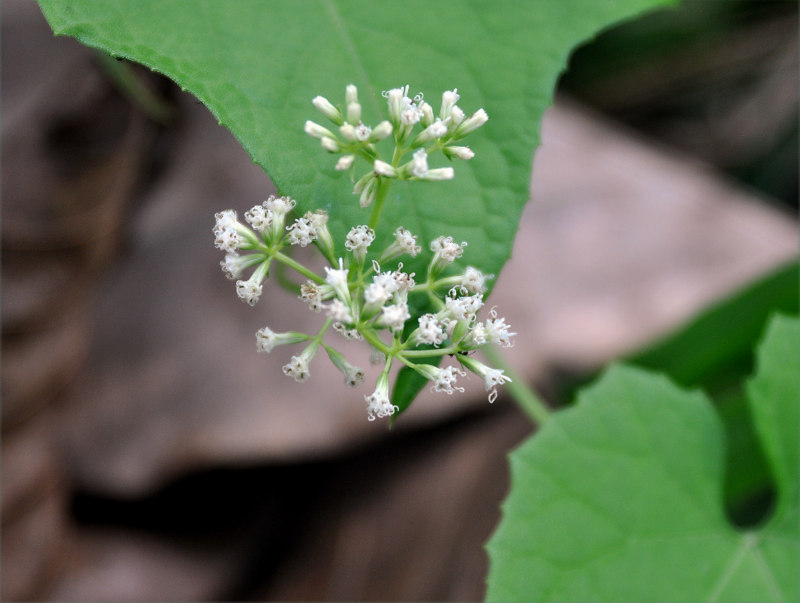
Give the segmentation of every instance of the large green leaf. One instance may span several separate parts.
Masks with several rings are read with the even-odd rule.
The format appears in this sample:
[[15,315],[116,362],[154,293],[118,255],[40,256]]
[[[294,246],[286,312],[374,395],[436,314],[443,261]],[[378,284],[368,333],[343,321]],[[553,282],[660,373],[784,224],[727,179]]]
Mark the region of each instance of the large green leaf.
[[[382,219],[393,227],[400,223],[421,237],[424,247],[439,234],[449,234],[470,244],[462,261],[497,275],[509,255],[522,207],[527,200],[532,153],[539,140],[539,123],[572,48],[604,27],[661,3],[665,0],[561,0],[549,2],[492,2],[459,0],[384,2],[365,0],[285,0],[220,2],[216,0],[41,0],[42,11],[56,33],[71,35],[92,46],[141,63],[165,74],[198,97],[228,127],[258,163],[266,169],[281,192],[296,197],[300,211],[319,207],[330,211],[332,231],[339,242],[351,225],[367,222],[368,214],[359,208],[348,175],[333,170],[334,160],[301,130],[306,118],[322,119],[311,106],[310,99],[319,94],[341,103],[346,83],[358,84],[366,123],[376,123],[383,103],[380,91],[409,83],[413,94],[421,90],[437,109],[441,91],[457,87],[462,97],[460,105],[467,113],[483,106],[491,116],[488,125],[469,139],[477,159],[455,165],[457,177],[450,182],[400,184],[393,187]],[[220,199],[221,206],[259,201]],[[427,258],[421,257],[412,266],[419,273]]]
[[772,323],[760,352],[758,374],[749,386],[751,409],[779,492],[775,514],[758,530],[742,532],[729,525],[722,503],[724,471],[724,429],[704,394],[682,390],[664,378],[635,368],[614,367],[580,396],[576,406],[558,414],[511,456],[512,492],[505,503],[502,523],[488,546],[491,559],[488,599],[508,601],[556,600],[573,601],[797,601],[800,596],[797,575],[800,552],[798,540],[798,376],[800,372],[799,325],[796,319],[781,318]]

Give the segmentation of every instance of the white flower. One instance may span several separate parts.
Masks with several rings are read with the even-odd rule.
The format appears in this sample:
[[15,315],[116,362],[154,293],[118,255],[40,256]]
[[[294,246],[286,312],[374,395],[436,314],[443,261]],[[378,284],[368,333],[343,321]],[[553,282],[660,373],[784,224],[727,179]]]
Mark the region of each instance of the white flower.
[[301,294],[299,297],[308,305],[310,309],[316,312],[320,312],[323,307],[323,301],[330,298],[333,294],[332,288],[328,285],[319,286],[311,281],[308,281],[301,285]]
[[327,151],[333,153],[339,152],[340,146],[337,140],[331,137],[323,137],[320,141],[322,147]]
[[438,376],[434,383],[433,389],[437,392],[441,392],[450,395],[456,390],[464,393],[464,388],[455,386],[457,375],[466,376],[465,372],[453,366],[450,366],[444,369],[440,369]]
[[263,232],[267,232],[271,226],[272,218],[272,212],[265,207],[264,204],[260,204],[253,207],[244,214],[245,219],[251,226],[255,230]]
[[453,108],[460,98],[460,96],[457,92],[457,88],[450,91],[445,91],[442,96],[442,101],[439,116],[441,120],[445,120],[449,118]]
[[360,194],[360,206],[364,208],[370,205],[374,201],[377,190],[377,178],[374,171],[370,171],[357,181],[353,190],[354,194]]
[[354,388],[364,382],[365,374],[363,370],[350,364],[340,352],[328,346],[326,348],[330,359],[333,363],[344,375],[346,385]]
[[424,144],[432,140],[437,139],[447,134],[448,128],[446,124],[438,119],[436,121],[424,129],[414,140],[414,145],[419,145]]
[[260,282],[253,278],[254,274],[248,281],[238,280],[236,283],[236,291],[239,298],[253,307],[258,301],[262,293],[263,288]]
[[374,172],[379,175],[387,177],[393,178],[397,176],[397,171],[394,167],[387,163],[383,161],[379,160],[375,160],[373,166]]
[[485,275],[474,267],[468,266],[461,278],[461,286],[474,293],[485,293],[487,290],[485,283],[487,278],[493,278],[494,275]]
[[392,272],[378,273],[373,278],[373,282],[364,290],[364,298],[367,304],[367,309],[372,310],[386,303],[398,289],[398,284]]
[[215,224],[213,231],[215,238],[215,246],[220,249],[228,253],[235,253],[242,245],[245,239],[249,238],[248,229],[238,222],[236,210],[225,210],[215,214]]
[[325,308],[327,316],[339,323],[345,323],[352,324],[354,321],[352,315],[348,306],[338,299],[333,299]]
[[331,131],[324,127],[310,120],[307,120],[304,125],[304,130],[307,134],[311,136],[319,139],[328,138],[334,139],[335,135]]
[[335,166],[335,170],[340,171],[345,171],[349,169],[353,164],[355,159],[355,155],[351,154],[349,155],[344,155],[339,158]]
[[457,106],[453,106],[450,113],[449,120],[450,121],[449,130],[452,132],[459,125],[463,122],[466,116],[462,109]]
[[256,254],[249,254],[241,256],[235,253],[228,253],[220,263],[223,272],[228,279],[235,280],[239,278],[245,269],[263,260],[263,256]]
[[261,284],[266,276],[269,266],[269,261],[262,261],[262,262],[247,281],[239,280],[236,283],[237,296],[251,306],[255,305],[261,296],[262,290]]
[[375,391],[370,395],[364,397],[368,404],[367,409],[368,420],[373,421],[377,418],[384,418],[392,415],[400,408],[391,404],[388,394],[388,379],[385,373],[382,373],[378,380]]
[[399,263],[398,270],[391,273],[395,283],[397,293],[405,296],[404,300],[407,296],[407,294],[416,284],[414,280],[415,273],[411,273],[409,274],[401,271],[402,263]]
[[288,232],[287,241],[292,245],[299,245],[305,247],[316,239],[317,234],[311,219],[307,217],[295,219],[294,223],[286,228]]
[[280,345],[297,343],[309,339],[306,335],[296,332],[276,333],[268,327],[264,327],[256,332],[257,351],[260,353],[270,353],[276,346]]
[[494,369],[469,356],[457,355],[459,362],[484,379],[486,390],[490,392],[488,399],[490,403],[494,402],[498,395],[496,387],[512,380],[504,375],[504,371],[500,369]]
[[282,369],[284,374],[293,378],[298,382],[302,382],[308,379],[310,375],[309,368],[309,364],[314,357],[316,353],[318,345],[317,341],[312,341],[303,351],[299,356],[292,356],[289,363],[283,366]]
[[339,269],[327,267],[325,267],[326,275],[326,281],[343,301],[349,302],[349,298],[350,300],[348,281],[349,269],[344,268],[343,263],[343,259],[339,257]]
[[425,149],[421,148],[414,153],[411,161],[399,168],[400,173],[417,179],[421,179],[433,181],[448,180],[454,178],[454,171],[452,167],[429,169],[427,161],[427,153]]
[[453,157],[462,160],[469,160],[474,157],[474,153],[469,147],[463,146],[446,146],[443,150],[446,156]]
[[422,363],[415,366],[414,369],[423,376],[434,383],[432,389],[437,392],[445,393],[449,395],[453,393],[457,390],[463,392],[465,388],[455,386],[457,379],[457,375],[463,376],[467,375],[464,371],[456,367],[451,366],[443,369],[436,366]]
[[483,125],[488,121],[488,116],[483,108],[481,108],[468,118],[461,123],[457,130],[458,137],[465,136]]
[[367,141],[370,137],[372,132],[372,128],[363,124],[364,123],[359,123],[355,129],[355,137],[357,141],[362,142]]
[[506,324],[504,317],[497,317],[496,311],[492,307],[491,314],[492,318],[486,320],[485,330],[486,332],[486,339],[491,343],[497,344],[507,348],[513,347],[513,343],[510,338],[518,334],[514,332],[510,332],[510,325]]
[[421,251],[421,247],[416,243],[417,237],[401,226],[394,231],[395,241],[380,255],[380,261],[383,262],[393,259],[403,254],[407,254],[414,258]]
[[479,322],[476,322],[465,336],[462,345],[469,347],[478,347],[484,345],[487,341],[486,331],[483,323]]
[[359,225],[352,228],[347,235],[345,243],[345,247],[353,253],[359,264],[363,263],[368,248],[375,239],[375,234],[374,230],[365,225]]
[[335,107],[327,98],[321,96],[317,96],[312,99],[312,103],[316,109],[320,111],[325,117],[338,124],[342,122],[342,116],[340,110]]
[[262,205],[271,211],[273,215],[273,219],[283,219],[287,213],[294,209],[296,202],[295,200],[287,196],[280,196],[270,195],[267,200],[264,201]]
[[416,342],[420,344],[429,344],[437,346],[441,344],[445,336],[444,330],[435,315],[429,313],[420,316],[418,320],[419,326],[415,336]]
[[295,379],[295,381],[300,382],[306,381],[310,377],[310,373],[308,363],[302,356],[292,356],[289,363],[283,366],[282,370],[284,374]]
[[370,139],[373,143],[381,140],[391,135],[393,131],[393,125],[388,121],[381,121],[373,130]]
[[413,158],[410,164],[409,170],[412,175],[418,178],[423,178],[429,171],[427,160],[427,151],[424,149],[420,149],[413,154]]
[[435,253],[432,262],[432,267],[434,272],[439,272],[445,267],[463,255],[463,249],[467,244],[465,241],[460,244],[454,242],[453,238],[449,236],[448,237],[440,236],[433,240],[430,245],[430,250]]
[[362,340],[363,336],[359,332],[357,329],[348,329],[340,322],[334,322],[332,325],[333,329],[342,335],[345,339],[350,340]]
[[409,319],[410,315],[407,304],[402,303],[382,307],[382,315],[380,321],[381,324],[389,327],[393,332],[402,331],[405,321]]
[[446,311],[455,319],[469,323],[473,320],[477,312],[479,311],[483,304],[481,295],[475,293],[475,295],[456,298],[448,296],[445,300]]

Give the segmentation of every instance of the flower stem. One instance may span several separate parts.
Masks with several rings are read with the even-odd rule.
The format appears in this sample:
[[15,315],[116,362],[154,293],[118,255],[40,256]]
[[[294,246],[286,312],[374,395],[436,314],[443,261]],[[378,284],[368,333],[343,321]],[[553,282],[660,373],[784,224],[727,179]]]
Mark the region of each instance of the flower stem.
[[316,274],[290,257],[280,252],[274,252],[273,257],[284,264],[292,268],[318,284],[324,284],[325,280],[320,276]]
[[377,189],[372,213],[369,222],[368,226],[374,230],[375,230],[379,221],[383,205],[388,193],[389,183],[385,181],[381,181],[378,185],[378,189]]
[[531,419],[533,423],[541,426],[550,418],[551,412],[534,391],[526,384],[525,380],[510,367],[501,353],[493,346],[485,346],[482,351],[494,366],[503,370],[505,375],[512,379],[505,385],[512,397],[524,413]]

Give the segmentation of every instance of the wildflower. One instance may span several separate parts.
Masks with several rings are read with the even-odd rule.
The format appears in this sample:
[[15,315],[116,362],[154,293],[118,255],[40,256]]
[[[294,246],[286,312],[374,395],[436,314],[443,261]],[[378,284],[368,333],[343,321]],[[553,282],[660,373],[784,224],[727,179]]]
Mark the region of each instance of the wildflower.
[[388,376],[386,370],[379,377],[375,391],[370,395],[364,397],[368,404],[367,409],[368,420],[373,422],[376,418],[382,418],[393,415],[400,408],[391,404],[388,393]]
[[403,254],[407,254],[414,258],[421,251],[421,247],[416,243],[417,237],[401,226],[394,231],[395,241],[386,248],[381,255],[379,261],[385,262],[395,258]]
[[257,351],[260,353],[270,353],[276,346],[281,345],[297,343],[307,340],[308,336],[298,332],[276,333],[266,326],[256,332],[256,337]]
[[354,322],[352,315],[348,306],[339,299],[333,299],[325,308],[327,316],[339,323],[346,323],[350,324]]
[[236,211],[232,210],[225,210],[215,214],[215,224],[213,231],[215,238],[215,246],[223,251],[230,253],[235,253],[246,242],[250,242],[254,241],[253,233],[238,221]]
[[474,267],[468,266],[461,278],[461,287],[462,287],[474,293],[485,293],[487,290],[485,283],[487,279],[491,278],[495,275],[485,275]]
[[349,169],[353,165],[355,158],[355,154],[350,154],[348,155],[344,155],[339,158],[335,166],[335,170],[340,171],[345,171]]
[[444,330],[434,314],[427,313],[419,317],[418,322],[419,326],[414,336],[415,340],[418,344],[428,344],[437,346],[442,343],[445,335]]
[[345,339],[350,340],[362,340],[363,336],[359,332],[357,329],[347,329],[343,323],[339,322],[334,322],[332,325],[333,329],[342,335]]
[[327,226],[328,218],[328,214],[323,210],[318,210],[315,212],[306,212],[304,218],[309,221],[313,230],[316,234],[316,242],[318,246],[329,260],[334,257],[334,246],[332,237]]
[[504,371],[500,369],[494,369],[469,356],[457,355],[459,362],[470,370],[484,379],[486,391],[490,391],[488,398],[489,402],[493,403],[498,395],[496,387],[512,380],[504,375]]
[[312,281],[308,281],[301,285],[301,294],[299,297],[308,305],[310,309],[316,312],[320,312],[323,307],[323,301],[333,296],[333,289],[328,285],[318,285]]
[[386,177],[393,178],[397,176],[397,171],[394,167],[387,163],[383,161],[379,160],[375,160],[373,166],[374,171],[377,175]]
[[219,263],[226,277],[231,280],[235,280],[239,278],[244,270],[251,266],[264,260],[264,256],[257,254],[249,254],[241,256],[236,253],[227,253],[224,260]]
[[267,273],[269,265],[269,261],[263,261],[248,280],[238,280],[236,283],[236,291],[239,298],[253,307],[258,301],[262,293],[262,283]]
[[317,234],[312,222],[312,218],[304,217],[295,220],[290,226],[285,228],[288,232],[287,239],[288,243],[292,245],[299,245],[305,247],[316,239]]
[[396,304],[385,306],[381,309],[382,313],[380,323],[390,328],[394,332],[402,331],[405,321],[411,317],[410,316],[408,306],[405,302]]
[[391,135],[393,131],[393,125],[388,121],[382,121],[373,129],[370,138],[370,142],[376,142],[382,140],[387,137]]
[[335,293],[344,301],[349,302],[350,298],[348,282],[349,269],[344,268],[343,263],[343,259],[339,257],[339,269],[327,267],[325,267],[327,284],[331,286]]
[[452,237],[439,236],[430,243],[430,248],[434,255],[431,261],[431,272],[437,274],[448,265],[463,255],[463,248],[468,244],[465,242],[455,243]]
[[364,208],[370,205],[374,201],[377,191],[378,180],[375,172],[371,171],[356,182],[353,190],[354,194],[360,194],[360,206]]
[[351,228],[346,238],[345,247],[352,252],[357,264],[362,265],[366,256],[367,250],[370,245],[375,239],[375,231],[364,224]]
[[463,146],[445,146],[442,150],[446,157],[450,158],[450,159],[454,158],[462,160],[469,160],[474,157],[474,153],[469,147]]
[[332,363],[344,374],[346,386],[355,387],[359,385],[365,380],[365,374],[363,370],[350,364],[341,353],[329,346],[324,346]]
[[485,111],[481,108],[468,118],[461,122],[456,131],[456,135],[460,138],[470,133],[485,124],[488,120],[488,116]]
[[444,368],[422,363],[414,366],[415,370],[427,379],[433,382],[433,390],[437,392],[444,393],[450,395],[456,391],[464,392],[464,388],[456,386],[457,376],[464,376],[467,374],[458,367],[451,366]]
[[453,318],[459,321],[463,321],[467,323],[471,323],[477,313],[483,305],[482,295],[476,294],[471,296],[457,297],[448,296],[445,300],[445,311]]
[[415,137],[412,146],[417,146],[428,143],[433,140],[438,139],[447,134],[448,130],[447,125],[441,120],[438,119],[428,126]]
[[450,116],[453,108],[460,98],[456,88],[451,91],[445,91],[442,95],[442,100],[439,117],[442,120],[447,120]]
[[303,351],[299,356],[292,356],[289,363],[283,366],[282,370],[284,374],[293,378],[298,382],[306,381],[310,377],[309,364],[314,357],[317,351],[318,345],[318,341],[312,341]]
[[307,120],[304,125],[304,132],[313,137],[321,140],[325,138],[336,139],[335,135],[328,129],[310,120]]
[[282,197],[271,195],[261,204],[270,212],[270,238],[274,241],[278,241],[283,232],[286,215],[296,206],[296,201],[288,197]]
[[486,338],[489,342],[508,348],[513,347],[513,343],[510,338],[518,334],[510,331],[510,325],[506,324],[504,317],[498,317],[496,312],[493,307],[490,312],[491,318],[486,320],[485,328]]
[[316,96],[312,101],[312,103],[316,109],[320,111],[324,116],[338,125],[342,123],[342,116],[341,111],[332,104],[327,98],[320,96]]

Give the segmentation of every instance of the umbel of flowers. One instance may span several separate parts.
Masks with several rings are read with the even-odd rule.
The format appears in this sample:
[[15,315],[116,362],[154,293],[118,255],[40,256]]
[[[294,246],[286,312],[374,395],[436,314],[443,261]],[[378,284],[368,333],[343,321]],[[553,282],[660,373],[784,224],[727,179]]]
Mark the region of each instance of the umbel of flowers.
[[[238,298],[252,306],[257,303],[273,262],[283,263],[305,277],[299,297],[311,311],[321,315],[321,327],[316,333],[276,332],[265,326],[256,333],[257,351],[269,353],[281,346],[302,344],[302,348],[283,366],[283,373],[299,382],[309,379],[311,363],[322,349],[341,372],[347,385],[355,387],[364,382],[364,371],[350,363],[341,352],[323,339],[331,329],[346,339],[361,340],[372,349],[371,357],[384,365],[373,393],[364,396],[369,420],[391,416],[397,409],[390,400],[389,375],[394,364],[406,366],[428,379],[435,391],[450,394],[464,389],[456,383],[469,371],[482,377],[491,403],[497,398],[497,387],[509,380],[501,370],[492,368],[473,358],[472,352],[486,345],[511,346],[515,334],[494,308],[484,311],[487,276],[471,266],[453,275],[451,265],[462,256],[466,244],[441,235],[428,243],[432,255],[423,278],[403,270],[403,257],[414,258],[423,250],[416,236],[400,225],[394,226],[392,243],[381,249],[374,249],[375,229],[387,188],[393,180],[446,180],[454,177],[453,167],[430,168],[427,158],[440,151],[446,158],[468,160],[474,156],[470,148],[456,144],[489,119],[482,108],[468,117],[456,104],[460,98],[456,90],[444,92],[438,115],[420,95],[409,98],[408,86],[385,91],[389,118],[373,127],[363,124],[356,86],[348,85],[343,109],[322,97],[313,98],[313,105],[333,124],[329,128],[308,120],[304,131],[319,139],[324,150],[339,155],[335,169],[355,169],[356,160],[365,160],[369,169],[357,179],[354,190],[364,208],[377,200],[369,224],[354,224],[338,248],[329,231],[324,210],[294,216],[295,200],[274,195],[244,213],[242,222],[233,209],[216,213],[215,245],[227,254],[221,264],[223,272],[235,282]],[[317,273],[290,257],[290,247],[315,245],[328,261],[323,273]],[[394,148],[390,161],[381,159],[375,142],[392,137]],[[428,301],[429,312],[412,316],[414,295]],[[446,366],[438,366],[442,359],[455,359]]]

